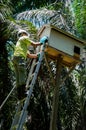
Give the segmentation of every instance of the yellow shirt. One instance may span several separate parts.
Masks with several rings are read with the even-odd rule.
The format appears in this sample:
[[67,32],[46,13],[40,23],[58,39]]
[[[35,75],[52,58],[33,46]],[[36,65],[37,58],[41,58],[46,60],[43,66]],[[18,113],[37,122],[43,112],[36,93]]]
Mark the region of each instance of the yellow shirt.
[[21,56],[25,58],[26,60],[27,54],[28,45],[29,47],[31,44],[30,40],[28,36],[22,36],[22,38],[21,36],[17,42],[16,46],[15,47],[14,56]]

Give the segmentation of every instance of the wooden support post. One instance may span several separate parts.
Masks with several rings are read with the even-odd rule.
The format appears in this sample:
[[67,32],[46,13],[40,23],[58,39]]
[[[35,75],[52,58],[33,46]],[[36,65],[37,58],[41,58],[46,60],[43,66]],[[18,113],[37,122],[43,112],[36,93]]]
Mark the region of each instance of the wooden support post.
[[53,101],[52,110],[51,119],[50,126],[50,130],[57,130],[57,117],[58,109],[59,95],[59,91],[60,83],[61,75],[62,61],[63,57],[62,59],[62,55],[59,55],[57,58],[57,63],[56,70],[57,68],[56,73],[56,80],[54,92]]

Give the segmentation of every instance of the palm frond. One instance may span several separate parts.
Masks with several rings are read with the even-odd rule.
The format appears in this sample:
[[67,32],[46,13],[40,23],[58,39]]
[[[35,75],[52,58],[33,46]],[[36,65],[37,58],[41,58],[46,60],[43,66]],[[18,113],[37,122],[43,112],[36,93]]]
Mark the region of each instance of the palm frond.
[[51,24],[59,27],[60,28],[65,30],[71,32],[70,28],[67,21],[64,16],[60,11],[50,10],[49,10],[45,8],[41,9],[33,10],[23,12],[18,14],[16,17],[17,20],[26,20],[32,22],[34,26],[36,26],[38,28],[45,24]]
[[7,5],[0,3],[0,21],[4,22],[9,16],[10,14],[11,16],[12,12],[8,6],[9,5]]

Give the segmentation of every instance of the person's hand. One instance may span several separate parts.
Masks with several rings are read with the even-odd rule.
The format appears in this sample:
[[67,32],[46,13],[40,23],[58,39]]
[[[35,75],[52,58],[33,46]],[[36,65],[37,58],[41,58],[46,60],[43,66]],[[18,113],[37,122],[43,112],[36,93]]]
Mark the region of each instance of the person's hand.
[[40,43],[43,44],[47,42],[48,42],[48,37],[47,36],[43,36],[40,40]]

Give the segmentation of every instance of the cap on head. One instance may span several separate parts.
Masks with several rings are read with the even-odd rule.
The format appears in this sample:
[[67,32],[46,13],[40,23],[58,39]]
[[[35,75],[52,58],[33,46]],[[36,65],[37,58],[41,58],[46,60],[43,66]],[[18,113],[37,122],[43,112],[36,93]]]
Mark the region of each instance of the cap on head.
[[18,37],[22,36],[20,35],[22,34],[26,34],[28,37],[28,33],[24,30],[19,30],[17,36]]

